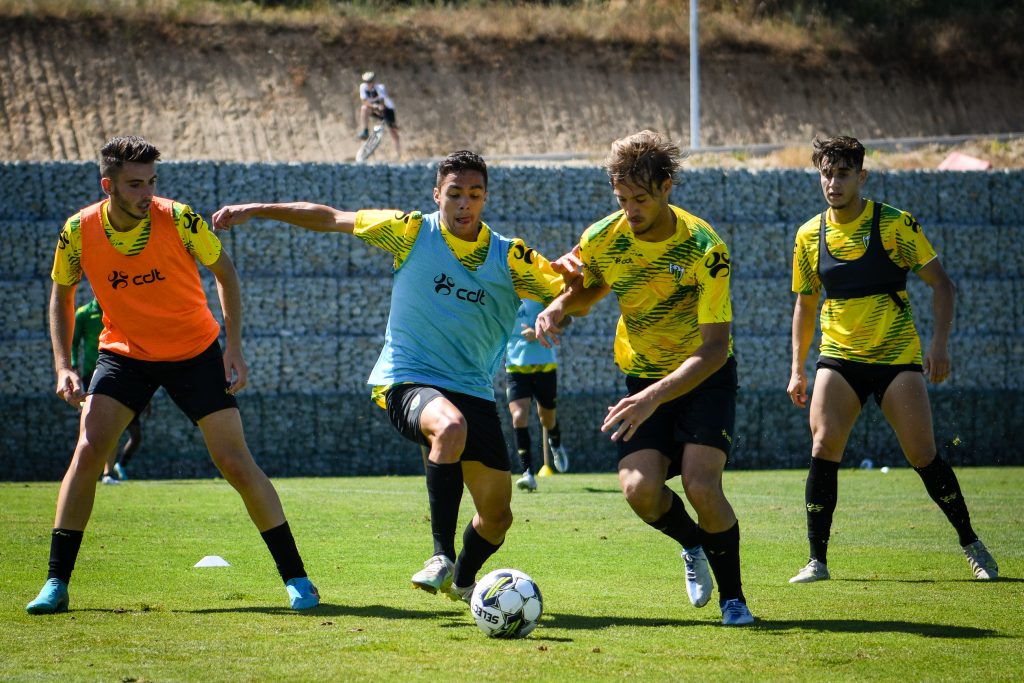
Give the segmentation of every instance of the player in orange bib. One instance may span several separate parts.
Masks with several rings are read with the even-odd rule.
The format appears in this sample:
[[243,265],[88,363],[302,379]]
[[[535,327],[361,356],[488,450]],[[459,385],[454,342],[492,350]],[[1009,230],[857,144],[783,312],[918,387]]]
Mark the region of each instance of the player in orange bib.
[[[226,480],[238,491],[276,562],[294,610],[317,606],[320,597],[306,574],[275,488],[253,459],[245,440],[235,394],[247,384],[247,367],[242,353],[240,284],[234,266],[205,221],[188,206],[155,196],[157,149],[142,138],[131,136],[111,138],[101,150],[101,187],[108,197],[69,218],[60,235],[55,257],[49,316],[56,374],[56,393],[73,406],[82,406],[79,439],[59,493],[51,542],[48,578],[38,596],[26,606],[31,615],[66,611],[69,607],[68,586],[94,502],[97,478],[122,432],[161,385],[202,432],[211,457]],[[99,358],[88,388],[70,362],[76,288],[83,275],[89,280],[104,313]],[[197,259],[215,275],[225,322],[226,346],[222,354],[219,342],[220,326],[209,309],[196,265]]]

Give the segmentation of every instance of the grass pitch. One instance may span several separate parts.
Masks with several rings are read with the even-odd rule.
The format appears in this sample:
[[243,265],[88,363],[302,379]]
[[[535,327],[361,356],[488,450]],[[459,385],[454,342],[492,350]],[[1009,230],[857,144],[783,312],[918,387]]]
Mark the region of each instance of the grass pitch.
[[[1024,468],[966,468],[958,471],[976,529],[999,561],[1002,578],[995,582],[974,582],[951,529],[909,467],[887,473],[843,469],[830,554],[831,581],[794,587],[786,582],[806,561],[802,471],[726,472],[726,490],[741,520],[744,588],[757,623],[746,628],[723,628],[715,601],[699,611],[688,604],[682,584],[682,562],[673,543],[636,519],[622,498],[614,475],[570,474],[541,479],[537,494],[514,493],[515,523],[503,548],[483,568],[516,567],[532,575],[544,593],[544,615],[535,634],[521,641],[490,641],[476,628],[466,606],[410,589],[409,578],[432,552],[425,489],[422,478],[278,479],[276,483],[311,576],[321,591],[324,604],[308,613],[292,613],[270,557],[234,491],[223,481],[130,481],[118,487],[101,487],[71,585],[70,613],[30,617],[23,608],[43,583],[57,483],[0,483],[0,681],[162,681],[467,680],[471,681],[708,680],[1019,680],[1024,670],[1024,530]],[[231,564],[228,568],[193,568],[204,555],[221,555]],[[466,495],[461,525],[468,521],[471,505]]]

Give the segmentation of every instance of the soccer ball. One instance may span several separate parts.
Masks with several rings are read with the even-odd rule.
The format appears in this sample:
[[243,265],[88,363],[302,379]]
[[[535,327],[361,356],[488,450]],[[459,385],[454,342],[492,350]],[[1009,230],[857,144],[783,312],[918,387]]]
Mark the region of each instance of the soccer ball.
[[489,637],[514,639],[525,637],[536,628],[542,613],[542,598],[540,590],[531,577],[519,570],[506,568],[490,572],[477,583],[471,598],[471,611],[479,628]]

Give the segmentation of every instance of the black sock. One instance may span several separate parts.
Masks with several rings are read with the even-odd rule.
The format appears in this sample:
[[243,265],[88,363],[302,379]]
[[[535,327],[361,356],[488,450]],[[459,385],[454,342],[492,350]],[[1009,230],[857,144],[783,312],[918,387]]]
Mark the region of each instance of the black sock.
[[83,531],[54,528],[51,534],[51,545],[47,579],[57,578],[66,584],[70,582],[70,577],[74,569],[84,533]]
[[548,436],[551,447],[558,448],[560,445],[560,430],[559,426],[556,421],[556,424],[552,428],[548,430]]
[[737,598],[742,602],[746,603],[741,586],[740,555],[739,549],[740,539],[739,521],[730,528],[724,532],[710,533],[700,529],[702,543],[710,566],[718,585],[720,604],[727,600]]
[[807,520],[807,531],[810,549],[810,558],[815,559],[827,565],[827,551],[834,511],[837,504],[839,463],[817,458],[812,458],[805,486],[805,504]]
[[453,577],[453,584],[463,588],[470,585],[476,580],[476,576],[483,564],[501,547],[501,543],[496,545],[492,544],[482,537],[470,523],[466,528],[463,535],[463,547],[456,562]]
[[523,472],[530,472],[532,467],[531,439],[528,427],[514,428],[517,452]]
[[937,453],[932,463],[922,468],[914,468],[921,478],[930,496],[946,516],[957,532],[961,546],[965,546],[978,540],[970,522],[970,516],[955,473],[946,461]]
[[442,554],[451,559],[455,559],[455,537],[457,526],[459,509],[463,492],[463,476],[461,463],[440,464],[428,461],[426,474],[428,497],[431,515],[431,528],[434,544],[434,555]]
[[701,544],[698,526],[688,514],[680,497],[674,492],[670,491],[672,500],[669,510],[654,522],[648,522],[649,525],[678,542],[685,549],[691,549]]
[[282,580],[286,582],[292,579],[307,576],[302,559],[298,551],[289,525],[286,520],[283,524],[260,533],[266,544],[275,562]]

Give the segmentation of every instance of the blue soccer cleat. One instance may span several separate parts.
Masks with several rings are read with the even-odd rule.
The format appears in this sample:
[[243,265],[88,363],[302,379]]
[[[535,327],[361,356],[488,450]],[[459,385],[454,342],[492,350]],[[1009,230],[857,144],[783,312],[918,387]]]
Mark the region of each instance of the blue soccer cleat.
[[754,618],[746,604],[742,602],[737,598],[724,601],[721,606],[722,614],[722,624],[728,626],[740,626],[750,624],[754,622]]
[[321,600],[317,589],[307,577],[294,578],[286,582],[286,589],[289,597],[291,609],[300,610],[310,609],[317,606]]
[[26,611],[30,614],[52,614],[68,611],[69,603],[69,597],[67,584],[59,579],[50,577],[46,582],[36,598],[26,606]]

